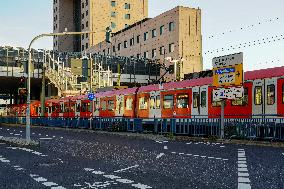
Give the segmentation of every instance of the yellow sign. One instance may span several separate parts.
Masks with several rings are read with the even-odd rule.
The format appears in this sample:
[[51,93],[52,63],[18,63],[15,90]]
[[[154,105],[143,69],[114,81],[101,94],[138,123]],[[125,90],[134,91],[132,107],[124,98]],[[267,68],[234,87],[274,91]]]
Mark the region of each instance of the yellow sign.
[[235,65],[227,66],[219,68],[213,68],[213,86],[217,87],[230,86],[242,86],[243,84],[243,64],[237,64]]

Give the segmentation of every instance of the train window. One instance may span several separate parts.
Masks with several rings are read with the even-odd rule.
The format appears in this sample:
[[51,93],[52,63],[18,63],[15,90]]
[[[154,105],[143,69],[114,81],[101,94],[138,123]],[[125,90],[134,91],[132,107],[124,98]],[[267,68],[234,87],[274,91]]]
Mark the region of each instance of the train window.
[[188,101],[189,103],[188,95],[186,94],[179,94],[177,97],[177,108],[188,108]]
[[139,100],[139,110],[146,110],[147,109],[148,105],[147,99],[144,97],[140,97]]
[[45,109],[45,113],[49,113],[49,107],[46,107]]
[[94,106],[94,108],[95,106],[94,111],[96,110],[99,110],[100,107],[99,100],[97,97],[94,102],[95,103]]
[[284,83],[282,86],[282,102],[284,105]]
[[87,112],[87,104],[86,103],[82,103],[81,108],[81,112]]
[[76,112],[80,112],[80,108],[81,110],[80,105],[80,104],[76,104]]
[[163,107],[164,109],[168,109],[173,108],[174,104],[174,96],[172,95],[165,95],[163,99]]
[[193,108],[198,108],[199,104],[199,93],[197,92],[193,92]]
[[116,107],[118,111],[118,112],[120,115],[123,111],[123,102],[121,100],[117,100],[116,103]]
[[155,97],[153,95],[150,99],[150,109],[155,109]]
[[269,85],[267,87],[267,105],[273,105],[275,102],[275,85],[273,84]]
[[132,108],[133,102],[132,104],[133,100],[132,98],[127,98],[126,101],[126,107],[125,105],[127,111],[128,110],[132,110]]
[[108,103],[108,110],[110,111],[114,111],[114,101],[113,100],[109,100]]
[[107,103],[104,99],[101,103],[101,108],[104,112],[107,108]]
[[223,101],[213,101],[213,93],[212,91],[211,99],[212,103],[212,107],[220,107],[222,102]]
[[244,96],[243,97],[238,99],[232,100],[232,106],[244,106],[248,104],[248,88],[244,88]]
[[201,106],[202,108],[206,107],[206,102],[207,98],[206,91],[202,91],[201,94]]
[[156,98],[156,108],[159,109],[160,109],[160,96],[159,94]]
[[254,94],[255,92],[255,96],[254,101],[255,105],[261,105],[262,103],[262,86],[256,86],[255,89]]

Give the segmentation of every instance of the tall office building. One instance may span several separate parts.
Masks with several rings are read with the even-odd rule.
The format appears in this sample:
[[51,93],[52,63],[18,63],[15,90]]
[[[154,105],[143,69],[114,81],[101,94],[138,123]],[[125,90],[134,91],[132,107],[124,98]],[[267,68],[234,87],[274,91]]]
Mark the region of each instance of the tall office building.
[[105,40],[105,31],[107,27],[111,28],[113,32],[119,31],[143,19],[148,17],[148,0],[53,0],[53,6],[54,32],[75,31],[93,31],[96,33],[74,36],[60,36],[54,37],[54,50],[57,50],[61,52],[75,52],[84,51],[90,47],[99,43]]

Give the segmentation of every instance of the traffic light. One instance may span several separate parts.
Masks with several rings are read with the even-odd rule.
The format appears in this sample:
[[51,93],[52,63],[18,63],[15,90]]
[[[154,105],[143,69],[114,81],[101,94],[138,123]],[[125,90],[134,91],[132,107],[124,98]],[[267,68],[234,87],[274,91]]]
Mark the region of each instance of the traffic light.
[[27,89],[25,88],[18,88],[18,92],[19,96],[26,96],[27,94]]
[[107,43],[111,43],[111,42],[112,32],[111,34],[112,31],[109,26],[108,28],[107,26],[106,31],[106,41]]

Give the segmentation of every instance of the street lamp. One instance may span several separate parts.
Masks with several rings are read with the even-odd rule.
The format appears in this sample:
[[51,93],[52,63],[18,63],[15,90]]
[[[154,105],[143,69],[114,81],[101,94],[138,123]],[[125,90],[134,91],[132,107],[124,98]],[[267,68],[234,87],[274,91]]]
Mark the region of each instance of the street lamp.
[[28,71],[27,88],[28,93],[27,96],[27,102],[26,119],[26,141],[29,145],[31,139],[30,138],[30,105],[31,85],[30,87],[31,81],[31,47],[34,42],[39,39],[45,37],[61,36],[68,35],[79,35],[84,34],[97,33],[93,31],[85,31],[83,32],[68,32],[58,33],[42,34],[37,36],[33,38],[29,45],[28,52]]
[[[184,58],[174,59],[171,57],[167,57],[164,59],[170,62],[170,63],[174,63],[174,75],[176,82],[178,78],[177,77],[177,63],[181,63],[179,64],[183,65],[183,61],[185,61],[185,59]],[[179,81],[180,79],[180,70],[179,72]]]

